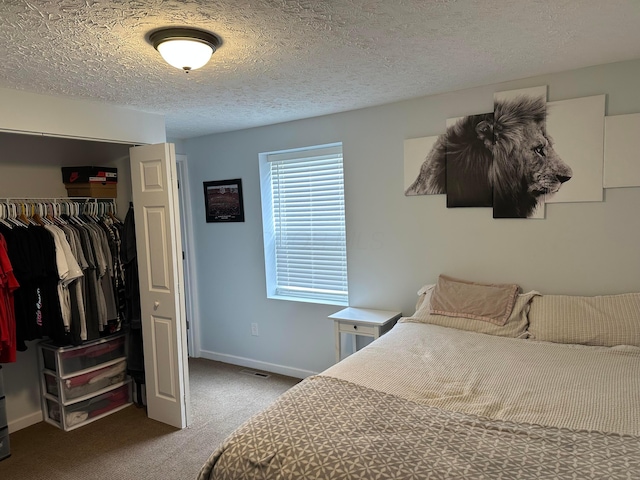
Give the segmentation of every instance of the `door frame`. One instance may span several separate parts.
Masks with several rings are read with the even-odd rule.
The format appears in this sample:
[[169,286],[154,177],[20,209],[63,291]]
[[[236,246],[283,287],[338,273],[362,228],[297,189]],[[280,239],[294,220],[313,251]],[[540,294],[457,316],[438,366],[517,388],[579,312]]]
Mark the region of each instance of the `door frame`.
[[182,243],[184,255],[184,293],[186,314],[189,325],[187,332],[189,357],[201,358],[200,334],[200,318],[196,305],[198,305],[196,284],[197,266],[194,253],[195,248],[192,219],[188,212],[192,212],[190,186],[188,178],[188,160],[185,154],[176,154],[176,162],[179,185],[179,201],[182,232]]

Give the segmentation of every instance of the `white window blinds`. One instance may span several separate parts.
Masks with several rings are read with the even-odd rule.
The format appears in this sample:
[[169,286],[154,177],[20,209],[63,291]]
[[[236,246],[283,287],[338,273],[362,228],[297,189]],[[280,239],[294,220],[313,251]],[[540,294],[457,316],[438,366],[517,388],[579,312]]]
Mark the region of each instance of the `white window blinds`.
[[271,194],[272,242],[265,242],[273,247],[272,257],[267,251],[266,258],[273,258],[273,274],[275,297],[293,297],[304,300],[343,305],[348,303],[346,244],[342,145],[334,145],[309,149],[266,154]]

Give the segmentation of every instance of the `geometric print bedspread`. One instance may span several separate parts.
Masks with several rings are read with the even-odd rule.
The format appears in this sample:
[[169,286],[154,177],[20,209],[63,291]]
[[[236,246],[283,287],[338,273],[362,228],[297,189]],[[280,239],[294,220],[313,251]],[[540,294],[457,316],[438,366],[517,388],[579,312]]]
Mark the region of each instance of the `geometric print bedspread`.
[[243,424],[214,452],[202,468],[198,480],[289,480],[312,479],[324,480],[355,479],[536,479],[640,479],[640,437],[597,432],[579,431],[493,420],[431,407],[334,378],[318,375],[306,379],[285,393],[272,405]]

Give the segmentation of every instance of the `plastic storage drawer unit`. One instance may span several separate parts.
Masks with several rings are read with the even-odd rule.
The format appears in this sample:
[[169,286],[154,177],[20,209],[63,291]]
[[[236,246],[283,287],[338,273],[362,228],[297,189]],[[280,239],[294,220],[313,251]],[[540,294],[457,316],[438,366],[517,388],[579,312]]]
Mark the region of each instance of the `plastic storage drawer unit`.
[[8,427],[0,428],[0,461],[10,456],[10,447]]
[[74,429],[121,409],[131,404],[131,380],[126,376],[125,335],[119,334],[113,336],[85,343],[79,346],[57,347],[50,342],[39,343],[41,376],[42,407],[45,421],[64,430]]
[[0,428],[3,428],[7,426],[6,404],[6,400],[5,397],[0,397]]

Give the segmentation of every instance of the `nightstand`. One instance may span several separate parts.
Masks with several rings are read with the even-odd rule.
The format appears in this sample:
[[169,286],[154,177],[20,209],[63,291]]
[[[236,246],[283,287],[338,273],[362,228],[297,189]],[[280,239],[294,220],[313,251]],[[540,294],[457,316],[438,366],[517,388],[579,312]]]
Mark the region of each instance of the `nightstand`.
[[401,316],[401,312],[348,307],[329,316],[334,322],[336,362],[341,361],[341,333],[347,333],[352,335],[353,351],[356,352],[356,336],[367,336],[376,339],[383,334],[392,328]]

